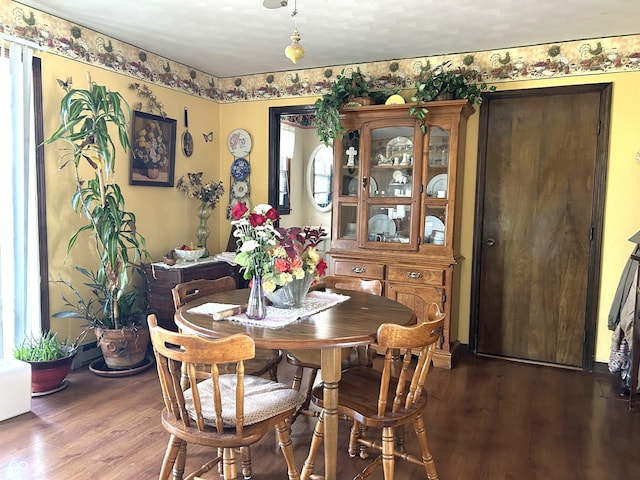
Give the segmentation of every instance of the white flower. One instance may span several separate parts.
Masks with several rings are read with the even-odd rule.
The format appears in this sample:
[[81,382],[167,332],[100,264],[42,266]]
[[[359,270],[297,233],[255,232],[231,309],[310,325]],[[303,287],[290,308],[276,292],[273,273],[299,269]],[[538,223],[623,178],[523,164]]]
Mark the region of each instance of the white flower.
[[240,251],[245,252],[251,252],[260,246],[260,244],[255,240],[251,239],[245,241],[240,248]]

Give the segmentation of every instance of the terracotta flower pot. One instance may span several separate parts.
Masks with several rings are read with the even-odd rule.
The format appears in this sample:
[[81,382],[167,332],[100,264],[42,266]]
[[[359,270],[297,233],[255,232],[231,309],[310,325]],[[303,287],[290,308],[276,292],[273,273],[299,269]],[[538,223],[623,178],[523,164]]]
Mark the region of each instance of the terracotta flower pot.
[[54,390],[62,384],[70,369],[73,360],[75,356],[75,351],[72,355],[59,359],[49,361],[27,362],[31,365],[32,371],[32,392],[37,393],[48,392]]
[[99,344],[107,367],[114,370],[126,370],[141,365],[145,360],[148,345],[150,340],[150,336],[148,327],[127,327],[120,329],[108,329],[96,328],[95,332],[98,343]]

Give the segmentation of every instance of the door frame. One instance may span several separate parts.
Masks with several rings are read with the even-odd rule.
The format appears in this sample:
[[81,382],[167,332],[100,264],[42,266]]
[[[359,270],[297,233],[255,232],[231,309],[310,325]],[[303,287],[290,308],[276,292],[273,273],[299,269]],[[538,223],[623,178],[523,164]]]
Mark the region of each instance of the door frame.
[[591,218],[591,237],[587,278],[587,302],[585,310],[583,353],[582,358],[582,370],[592,371],[595,363],[595,341],[599,300],[602,252],[603,220],[606,189],[606,174],[608,165],[610,117],[612,90],[612,83],[597,83],[584,85],[549,87],[482,93],[483,102],[480,110],[478,142],[476,189],[473,242],[470,322],[470,350],[477,354],[477,341],[479,316],[482,243],[482,225],[484,213],[484,204],[487,152],[487,142],[489,114],[492,100],[544,95],[572,95],[598,91],[600,95],[599,123],[596,127],[597,136],[596,155],[594,170],[593,199]]

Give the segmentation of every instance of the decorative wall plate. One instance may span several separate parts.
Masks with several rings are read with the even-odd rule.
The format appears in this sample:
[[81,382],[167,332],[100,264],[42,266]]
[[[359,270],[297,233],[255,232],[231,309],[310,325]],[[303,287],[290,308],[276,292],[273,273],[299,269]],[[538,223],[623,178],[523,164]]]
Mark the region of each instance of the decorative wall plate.
[[249,134],[246,130],[240,129],[235,129],[230,135],[228,139],[228,147],[231,153],[236,157],[242,157],[247,155],[251,151],[252,143],[251,138]]
[[245,181],[235,181],[231,186],[231,194],[234,199],[241,199],[249,195],[250,191],[249,183]]
[[250,164],[246,159],[242,158],[236,158],[232,164],[231,169],[231,174],[234,179],[239,181],[246,179],[250,172]]
[[183,154],[187,157],[190,157],[193,153],[194,144],[192,135],[188,130],[188,112],[185,106],[184,113],[184,118],[185,132],[183,133],[181,141]]
[[191,134],[189,131],[185,131],[182,136],[182,147],[183,153],[186,157],[190,157],[192,155],[194,146],[193,139]]

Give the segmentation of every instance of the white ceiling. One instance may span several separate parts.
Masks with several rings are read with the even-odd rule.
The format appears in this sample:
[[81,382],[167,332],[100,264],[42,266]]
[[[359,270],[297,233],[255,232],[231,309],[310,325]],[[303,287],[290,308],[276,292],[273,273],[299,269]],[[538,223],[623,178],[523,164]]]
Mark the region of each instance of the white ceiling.
[[[232,77],[251,74],[457,53],[474,52],[574,40],[640,34],[640,0],[331,0],[297,0],[298,13],[295,18],[307,55],[295,66],[283,55],[295,22],[291,15],[295,0],[290,0],[287,7],[266,9],[262,0],[42,0],[18,0],[23,4],[56,16],[218,77]],[[268,4],[278,0],[265,0]]]

